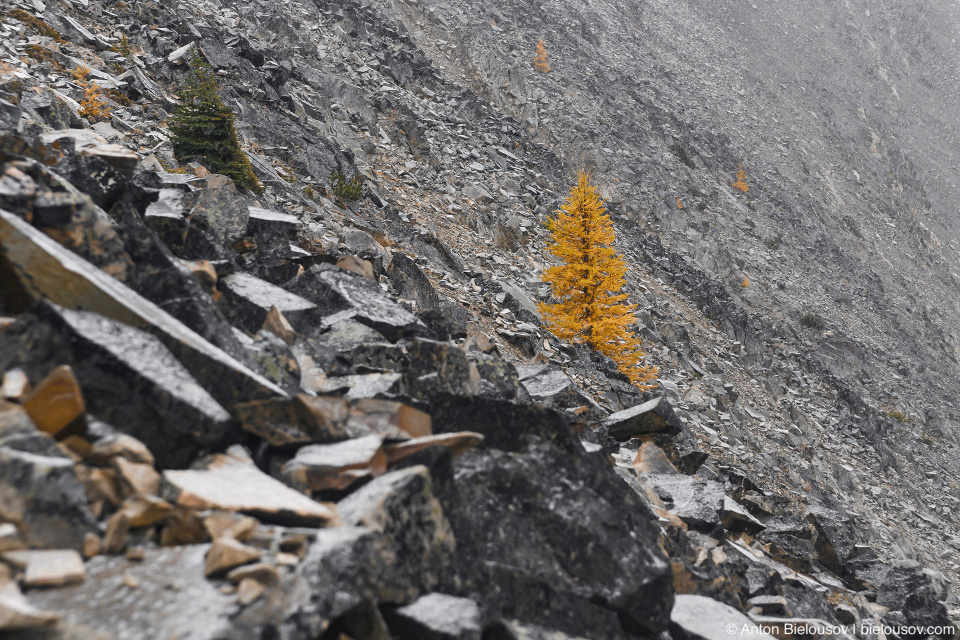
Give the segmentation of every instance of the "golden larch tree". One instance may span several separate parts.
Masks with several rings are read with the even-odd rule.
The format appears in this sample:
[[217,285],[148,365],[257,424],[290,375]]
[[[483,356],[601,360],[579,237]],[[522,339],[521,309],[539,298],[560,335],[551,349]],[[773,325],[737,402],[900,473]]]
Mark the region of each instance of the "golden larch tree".
[[749,186],[746,180],[746,173],[741,164],[738,164],[738,170],[735,182],[731,183],[731,187],[738,189],[745,193],[749,191]]
[[539,308],[549,327],[558,338],[584,344],[612,358],[632,383],[642,389],[648,389],[657,372],[657,368],[642,365],[643,353],[639,339],[627,329],[636,321],[633,306],[624,303],[628,295],[621,292],[625,285],[626,264],[615,248],[615,234],[612,222],[604,207],[604,203],[584,172],[579,172],[577,184],[564,204],[545,224],[553,235],[548,249],[561,263],[546,270],[544,281],[551,285],[555,304],[540,303]]
[[534,66],[536,70],[544,73],[551,72],[551,67],[547,58],[547,53],[544,40],[540,38],[536,50],[536,54],[534,57]]

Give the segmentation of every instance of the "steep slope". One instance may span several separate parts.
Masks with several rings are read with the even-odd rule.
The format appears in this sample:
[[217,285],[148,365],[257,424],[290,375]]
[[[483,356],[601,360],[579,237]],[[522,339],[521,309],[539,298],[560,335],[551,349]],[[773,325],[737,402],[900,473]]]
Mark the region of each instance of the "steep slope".
[[[109,631],[151,637],[127,625],[145,614],[171,636],[187,631],[164,610],[190,606],[196,637],[335,637],[369,618],[406,638],[425,632],[403,619],[427,591],[453,595],[465,637],[525,637],[514,620],[585,637],[651,637],[667,630],[680,640],[690,593],[708,596],[752,615],[936,626],[950,618],[942,605],[959,576],[956,412],[958,355],[953,160],[956,151],[951,82],[957,75],[949,2],[928,2],[910,9],[848,3],[630,2],[335,1],[78,3],[21,6],[47,21],[61,41],[21,14],[5,16],[4,118],[0,282],[0,366],[6,395],[24,377],[36,385],[54,365],[71,364],[91,415],[78,440],[39,438],[8,394],[2,414],[72,481],[71,506],[112,550],[87,561],[88,581],[65,591],[28,591],[31,603],[63,611],[70,623],[100,629],[100,605],[122,624]],[[609,199],[650,364],[660,366],[659,389],[641,395],[604,359],[556,339],[541,323],[533,303],[550,294],[539,278],[549,262],[543,219],[563,201],[579,168],[588,168]],[[193,48],[215,67],[264,194],[237,193],[226,180],[170,152],[167,124]],[[225,537],[253,544],[279,576],[257,565],[267,595],[224,597],[217,567],[201,580],[202,543],[260,558],[196,524],[238,510],[262,520]],[[80,87],[70,74],[82,61],[109,92],[114,117],[98,124],[79,118]],[[202,487],[231,485],[218,474],[278,492],[306,512],[238,504],[230,491],[204,498]],[[120,457],[165,472],[161,488],[133,484]],[[102,598],[139,580],[155,607]],[[146,560],[139,570],[115,553],[126,527]],[[336,192],[334,173],[364,177],[360,199]],[[158,374],[129,354],[136,343],[163,354]],[[124,503],[109,505],[101,479],[119,475]],[[146,525],[135,506],[160,502],[171,509]],[[531,59],[542,37],[553,71],[536,72]],[[0,451],[22,466],[36,463],[4,438]],[[290,498],[276,479],[336,507]],[[741,164],[751,188],[744,193],[729,186]],[[114,428],[144,442],[113,447]],[[92,127],[118,148],[83,133],[51,130]],[[436,437],[422,443],[424,414]]]

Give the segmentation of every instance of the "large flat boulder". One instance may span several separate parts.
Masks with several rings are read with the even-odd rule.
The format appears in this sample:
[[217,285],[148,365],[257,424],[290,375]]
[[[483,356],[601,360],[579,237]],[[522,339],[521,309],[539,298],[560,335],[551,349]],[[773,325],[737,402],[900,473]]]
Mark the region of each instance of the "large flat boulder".
[[280,388],[216,347],[154,304],[64,248],[13,214],[0,209],[0,251],[5,259],[0,265],[0,280],[16,282],[26,295],[33,299],[46,298],[65,308],[88,310],[148,332],[160,340],[219,402],[230,405],[238,401],[286,394]]
[[609,436],[621,441],[648,434],[660,434],[675,435],[681,432],[681,423],[665,395],[641,404],[610,415],[602,422],[601,427],[606,430]]
[[79,382],[88,411],[142,441],[150,448],[161,467],[186,465],[199,450],[219,445],[234,430],[230,415],[191,375],[157,337],[93,312],[69,310],[43,300],[0,335],[0,368],[18,366],[26,370],[32,379],[39,380],[57,364],[69,364]]

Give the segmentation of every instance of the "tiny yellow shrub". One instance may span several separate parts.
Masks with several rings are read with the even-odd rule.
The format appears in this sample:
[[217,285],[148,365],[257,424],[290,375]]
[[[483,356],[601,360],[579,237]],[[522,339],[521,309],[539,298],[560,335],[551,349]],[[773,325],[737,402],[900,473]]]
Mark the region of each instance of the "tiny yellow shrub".
[[536,53],[534,57],[534,66],[537,71],[544,73],[551,72],[551,67],[547,58],[547,53],[544,40],[540,39],[537,46]]
[[746,173],[742,166],[738,164],[738,170],[736,178],[736,181],[731,184],[731,187],[738,189],[745,193],[749,191],[749,186],[746,180]]

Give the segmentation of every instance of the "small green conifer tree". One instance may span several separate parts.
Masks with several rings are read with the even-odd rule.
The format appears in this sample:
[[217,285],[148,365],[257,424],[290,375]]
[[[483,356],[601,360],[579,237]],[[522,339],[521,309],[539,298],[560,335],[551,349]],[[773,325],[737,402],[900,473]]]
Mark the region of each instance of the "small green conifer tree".
[[258,193],[263,190],[253,171],[249,161],[241,149],[235,123],[235,115],[219,95],[220,86],[212,68],[195,49],[190,64],[190,70],[179,92],[181,103],[173,118],[170,128],[174,155],[183,162],[199,156],[210,170],[230,177],[239,188],[245,188]]

